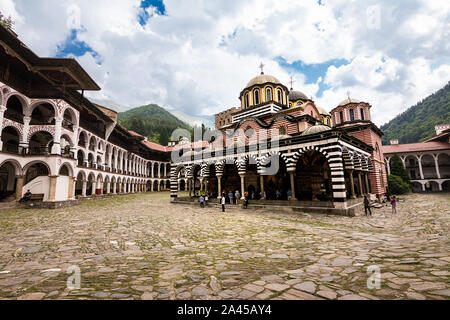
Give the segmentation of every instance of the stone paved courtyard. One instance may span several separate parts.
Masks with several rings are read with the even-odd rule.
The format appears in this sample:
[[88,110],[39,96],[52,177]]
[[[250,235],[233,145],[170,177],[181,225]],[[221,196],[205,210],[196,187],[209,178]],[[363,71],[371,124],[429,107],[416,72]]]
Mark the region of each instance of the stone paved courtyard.
[[[405,201],[399,203],[397,215],[392,216],[389,207],[374,210],[374,217],[358,216],[354,218],[257,210],[230,209],[224,215],[216,208],[201,209],[196,207],[170,204],[168,193],[140,194],[84,202],[78,207],[56,210],[0,211],[0,298],[11,299],[344,299],[450,299],[450,245],[449,238],[450,194],[412,195],[404,197]],[[381,271],[381,289],[367,289],[367,266],[378,265]],[[81,269],[81,289],[72,290],[67,289],[68,268],[74,265]]]

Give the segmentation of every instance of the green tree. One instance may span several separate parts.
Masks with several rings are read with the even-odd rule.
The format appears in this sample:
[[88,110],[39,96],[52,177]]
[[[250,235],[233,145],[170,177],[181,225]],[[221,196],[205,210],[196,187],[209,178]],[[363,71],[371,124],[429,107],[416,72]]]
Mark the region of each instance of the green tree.
[[388,175],[388,191],[390,195],[395,195],[409,193],[411,190],[411,186],[407,183],[402,180],[402,178],[396,175],[390,174],[392,175]]
[[13,27],[15,23],[10,16],[7,17],[3,15],[1,11],[0,12],[0,25],[1,25],[6,28],[12,30]]
[[404,166],[402,161],[400,157],[396,154],[394,154],[394,155],[391,159],[391,165],[390,163],[391,170],[391,174],[400,177],[403,181],[409,185],[411,184],[410,177]]

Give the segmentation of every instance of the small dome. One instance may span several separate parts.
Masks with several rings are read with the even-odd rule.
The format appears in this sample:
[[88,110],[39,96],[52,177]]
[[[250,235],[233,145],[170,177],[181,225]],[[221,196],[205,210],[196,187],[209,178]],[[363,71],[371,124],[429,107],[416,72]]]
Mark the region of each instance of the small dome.
[[351,103],[357,104],[361,103],[361,101],[354,99],[346,98],[348,99],[346,99],[339,104],[339,106],[344,106]]
[[325,115],[329,115],[329,114],[324,108],[317,106],[316,107],[320,114]]
[[292,101],[301,100],[299,99],[305,100],[309,100],[309,98],[303,93],[299,91],[297,91],[291,90],[289,94],[289,100]]
[[331,129],[330,127],[323,125],[315,125],[305,130],[301,135],[302,136],[304,136],[316,134],[321,132],[330,131]]
[[270,83],[281,84],[281,83],[278,79],[273,76],[269,75],[261,74],[250,80],[246,87],[247,88],[251,87],[255,85],[259,85],[267,83]]

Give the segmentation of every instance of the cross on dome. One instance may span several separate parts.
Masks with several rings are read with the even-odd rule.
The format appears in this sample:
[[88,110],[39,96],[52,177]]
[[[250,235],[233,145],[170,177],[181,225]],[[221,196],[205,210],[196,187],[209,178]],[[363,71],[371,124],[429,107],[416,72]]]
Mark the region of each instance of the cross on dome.
[[293,90],[293,84],[297,81],[293,80],[293,78],[291,75],[290,79],[289,84],[290,82],[290,90]]
[[350,100],[350,91],[347,91],[347,95],[349,102]]
[[261,61],[261,63],[259,67],[261,70],[261,74],[264,74],[263,69],[265,66]]

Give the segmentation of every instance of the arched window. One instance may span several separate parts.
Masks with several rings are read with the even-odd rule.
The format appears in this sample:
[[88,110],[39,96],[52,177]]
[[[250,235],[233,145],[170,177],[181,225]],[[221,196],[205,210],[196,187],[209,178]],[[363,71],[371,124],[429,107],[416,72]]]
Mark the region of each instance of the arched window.
[[282,96],[282,92],[280,88],[279,90],[278,88],[277,93],[278,102],[282,104],[283,102]]
[[343,111],[341,111],[339,112],[340,118],[340,123],[343,123],[344,122],[344,118]]
[[247,93],[246,92],[244,100],[244,104],[245,108],[248,108],[249,106],[249,94]]
[[273,99],[272,93],[272,89],[270,87],[266,89],[266,101],[272,101]]
[[254,92],[254,105],[256,105],[260,104],[260,93],[259,89],[255,89]]
[[362,107],[360,110],[360,114],[361,120],[365,120],[364,115],[364,110]]
[[350,109],[350,121],[354,121],[355,120],[354,109]]

